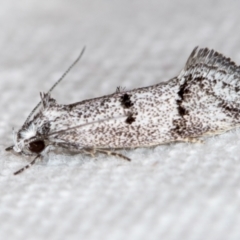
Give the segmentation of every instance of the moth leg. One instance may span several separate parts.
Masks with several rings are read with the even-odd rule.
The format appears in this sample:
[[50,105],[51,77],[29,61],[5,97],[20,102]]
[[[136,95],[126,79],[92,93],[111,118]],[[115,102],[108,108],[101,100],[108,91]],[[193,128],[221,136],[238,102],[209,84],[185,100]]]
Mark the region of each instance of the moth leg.
[[189,138],[182,139],[182,141],[190,143],[204,143],[204,140],[198,138],[194,138],[188,137]]
[[93,147],[92,149],[84,149],[83,152],[85,154],[91,155],[91,157],[95,157],[96,151]]
[[69,149],[77,153],[81,153],[81,152],[85,154],[92,155],[90,156],[95,157],[96,153],[101,153],[103,154],[115,156],[123,159],[129,161],[131,161],[131,159],[123,155],[122,154],[107,150],[92,148],[90,148],[78,149],[78,146],[74,144],[66,143],[57,143],[53,145],[56,146],[61,147],[65,149]]
[[119,153],[107,150],[104,150],[96,149],[96,152],[99,153],[105,154],[109,156],[112,155],[110,156],[115,156],[123,159],[129,161],[131,161],[131,159]]
[[64,149],[66,152],[70,151],[68,152],[78,153],[76,154],[81,153],[85,154],[90,155],[93,157],[94,157],[96,152],[94,148],[84,148],[84,149],[77,145],[78,144],[70,143],[52,143],[53,146],[57,148],[58,147]]

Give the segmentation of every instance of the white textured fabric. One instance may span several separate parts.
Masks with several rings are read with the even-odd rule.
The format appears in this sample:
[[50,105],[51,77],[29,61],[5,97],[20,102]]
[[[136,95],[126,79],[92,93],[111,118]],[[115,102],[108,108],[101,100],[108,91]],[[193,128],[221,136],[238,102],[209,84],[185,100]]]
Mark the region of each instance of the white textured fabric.
[[219,240],[240,240],[240,131],[234,131],[209,139],[203,144],[191,144],[181,143],[161,146],[151,149],[139,149],[123,152],[132,159],[131,163],[112,157],[101,156],[94,158],[78,155],[73,157],[58,155],[53,155],[18,176],[12,176],[13,172],[27,163],[27,159],[12,155],[4,151],[5,147],[12,144],[12,127],[19,128],[31,110],[39,100],[39,92],[48,90],[77,56],[85,44],[87,49],[82,60],[52,94],[60,103],[69,103],[114,92],[119,85],[129,89],[154,84],[170,79],[179,73],[192,50],[196,45],[213,48],[240,63],[239,1],[193,1],[189,0],[175,1],[122,0],[118,1],[95,0],[83,1],[47,1],[25,0],[23,1],[2,1],[0,9],[0,45],[1,49],[0,68],[1,149],[0,174],[0,239],[49,239],[120,240],[124,239],[137,240],[147,239],[154,240],[200,240],[204,239]]

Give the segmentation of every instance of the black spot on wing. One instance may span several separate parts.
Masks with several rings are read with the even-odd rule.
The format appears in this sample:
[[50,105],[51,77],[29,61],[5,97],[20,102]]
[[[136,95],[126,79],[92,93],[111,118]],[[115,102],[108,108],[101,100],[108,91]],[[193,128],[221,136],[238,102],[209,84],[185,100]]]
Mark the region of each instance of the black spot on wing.
[[[185,88],[187,88],[187,82],[186,80],[184,84],[180,86],[180,88],[178,92],[179,99],[175,102],[177,102],[177,109],[180,116],[182,117],[187,114],[187,113],[186,109],[182,106],[182,103],[184,99],[184,94],[189,91]],[[191,76],[190,77],[191,79]]]
[[125,108],[131,108],[129,107],[133,106],[133,104],[130,98],[131,96],[128,94],[126,93],[120,97],[121,105]]
[[132,124],[136,119],[135,116],[134,118],[132,113],[130,113],[126,120],[127,125],[128,124]]

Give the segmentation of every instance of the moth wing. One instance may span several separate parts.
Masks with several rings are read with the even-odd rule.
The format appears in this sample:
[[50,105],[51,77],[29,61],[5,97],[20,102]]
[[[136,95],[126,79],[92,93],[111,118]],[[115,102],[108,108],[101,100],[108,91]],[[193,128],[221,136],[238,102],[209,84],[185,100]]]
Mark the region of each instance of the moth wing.
[[[61,119],[61,123],[57,122],[57,129],[62,129],[58,132],[52,133],[50,142],[60,141],[68,145],[76,146],[77,149],[86,148],[110,149],[125,148],[131,148],[153,146],[168,142],[174,141],[171,131],[174,127],[173,121],[177,115],[176,102],[176,93],[178,89],[175,78],[171,83],[157,85],[133,90],[129,91],[119,92],[110,95],[88,100],[67,106],[70,110],[64,116],[65,120]],[[69,126],[61,126],[67,120]]]
[[184,68],[181,72],[178,77],[180,87],[179,92],[180,99],[179,102],[184,114],[181,128],[184,135],[200,136],[207,134],[216,134],[234,128],[239,125],[240,119],[240,67],[235,64],[232,60],[215,51],[205,48],[199,49],[197,46],[190,55]]
[[183,78],[192,74],[194,78],[200,77],[204,78],[205,76],[208,80],[212,81],[216,80],[228,84],[233,87],[239,87],[240,85],[239,81],[240,77],[240,66],[237,66],[231,59],[224,56],[216,51],[205,48],[200,48],[196,47],[192,52],[189,57],[186,63],[184,68],[181,72],[178,77],[179,79]]

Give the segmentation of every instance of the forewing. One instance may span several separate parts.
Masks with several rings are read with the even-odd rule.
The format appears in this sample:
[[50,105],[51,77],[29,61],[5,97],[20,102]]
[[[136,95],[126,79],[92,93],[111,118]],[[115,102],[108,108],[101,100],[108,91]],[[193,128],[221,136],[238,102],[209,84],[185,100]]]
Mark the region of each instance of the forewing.
[[174,127],[173,121],[177,117],[176,98],[176,93],[179,89],[176,85],[176,79],[173,79],[167,83],[144,88],[137,89],[130,91],[117,92],[113,94],[99,98],[88,100],[67,106],[69,109],[67,115],[71,126],[66,126],[66,129],[51,136],[52,141],[60,140],[70,144],[76,144],[81,148],[132,148],[144,146],[152,146],[167,142],[174,141],[171,132]]

